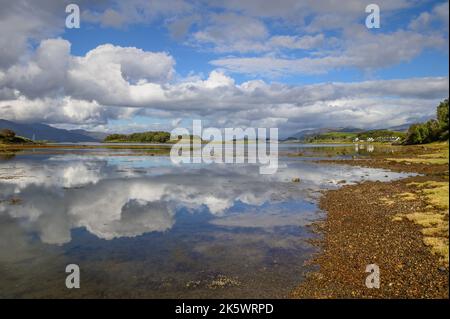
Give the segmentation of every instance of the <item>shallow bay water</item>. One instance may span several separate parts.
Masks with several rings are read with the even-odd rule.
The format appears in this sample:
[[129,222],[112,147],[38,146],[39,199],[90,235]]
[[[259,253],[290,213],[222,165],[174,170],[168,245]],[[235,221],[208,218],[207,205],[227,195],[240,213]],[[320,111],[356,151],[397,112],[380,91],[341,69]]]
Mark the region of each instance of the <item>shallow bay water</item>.
[[[89,297],[142,298],[285,298],[302,280],[309,268],[303,264],[316,250],[308,241],[315,236],[307,226],[324,215],[316,206],[321,191],[365,180],[387,181],[407,176],[385,170],[316,163],[325,153],[309,157],[284,156],[290,151],[308,153],[312,149],[295,146],[282,146],[278,172],[272,175],[260,175],[258,166],[253,164],[193,164],[173,165],[168,156],[134,156],[130,150],[72,150],[39,152],[28,151],[0,159],[0,298]],[[65,266],[76,263],[81,269],[81,288],[68,290],[65,285]],[[345,156],[361,152],[351,147]],[[346,146],[333,146],[343,151]],[[316,148],[327,151],[323,145]],[[301,178],[298,184],[292,178]]]

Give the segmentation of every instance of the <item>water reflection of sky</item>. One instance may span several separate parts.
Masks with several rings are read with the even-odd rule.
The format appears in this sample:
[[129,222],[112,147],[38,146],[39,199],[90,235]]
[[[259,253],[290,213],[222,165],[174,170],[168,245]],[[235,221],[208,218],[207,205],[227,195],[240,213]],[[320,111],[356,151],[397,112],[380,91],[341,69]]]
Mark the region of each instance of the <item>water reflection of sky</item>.
[[[342,183],[352,183],[362,180],[385,180],[402,177],[401,174],[366,168],[326,165],[289,158],[283,159],[277,174],[261,176],[257,165],[172,165],[167,157],[76,155],[68,153],[63,155],[21,156],[8,161],[0,161],[0,260],[8,278],[21,271],[26,272],[33,278],[46,278],[44,287],[25,284],[20,291],[14,288],[18,279],[4,282],[3,287],[9,287],[8,293],[0,287],[0,296],[30,296],[31,291],[38,296],[47,296],[49,290],[62,297],[66,292],[47,285],[59,285],[48,277],[55,273],[59,263],[76,261],[85,266],[87,276],[96,277],[85,291],[86,296],[96,296],[100,287],[108,292],[108,287],[120,284],[123,296],[131,296],[130,291],[142,291],[135,296],[201,296],[243,296],[265,297],[282,296],[300,280],[303,272],[302,262],[312,251],[312,247],[304,240],[312,236],[305,226],[319,216],[315,201],[321,189],[337,187]],[[216,289],[211,286],[217,276],[231,276],[227,288]],[[29,263],[42,264],[44,270],[28,272]],[[155,288],[151,293],[141,284],[151,279]],[[110,269],[107,274],[97,274],[104,267]],[[292,183],[294,177],[300,177],[300,183]],[[116,273],[118,280],[111,280],[111,273]],[[271,278],[269,283],[263,283],[263,278]],[[256,287],[265,287],[257,293]]]

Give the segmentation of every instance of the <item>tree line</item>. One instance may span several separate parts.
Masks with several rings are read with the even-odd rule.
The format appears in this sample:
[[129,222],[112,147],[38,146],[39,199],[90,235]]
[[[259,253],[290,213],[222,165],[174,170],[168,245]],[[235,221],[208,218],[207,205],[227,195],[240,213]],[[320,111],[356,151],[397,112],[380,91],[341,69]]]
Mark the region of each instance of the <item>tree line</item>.
[[120,142],[151,143],[167,143],[170,139],[170,133],[162,131],[150,131],[148,132],[137,133],[127,134],[112,134],[107,136],[104,140],[104,142]]
[[440,103],[437,107],[436,114],[436,119],[431,119],[424,123],[417,123],[410,126],[404,141],[403,144],[407,145],[416,144],[422,144],[429,143],[437,141],[445,141],[449,139],[449,100],[447,99]]

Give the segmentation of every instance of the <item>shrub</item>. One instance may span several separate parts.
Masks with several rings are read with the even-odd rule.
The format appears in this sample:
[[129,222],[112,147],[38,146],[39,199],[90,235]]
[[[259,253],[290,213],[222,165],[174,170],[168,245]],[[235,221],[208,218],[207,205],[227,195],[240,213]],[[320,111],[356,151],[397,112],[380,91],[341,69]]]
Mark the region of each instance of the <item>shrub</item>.
[[13,131],[9,129],[0,129],[0,137],[7,138],[14,138],[16,135],[17,134]]

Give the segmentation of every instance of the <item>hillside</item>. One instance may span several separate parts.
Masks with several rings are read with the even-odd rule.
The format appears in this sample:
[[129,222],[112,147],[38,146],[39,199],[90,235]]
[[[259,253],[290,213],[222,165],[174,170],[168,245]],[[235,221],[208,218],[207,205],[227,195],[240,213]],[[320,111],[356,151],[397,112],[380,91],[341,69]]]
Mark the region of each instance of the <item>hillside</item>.
[[0,145],[3,145],[8,144],[6,145],[15,144],[34,144],[34,141],[31,140],[20,136],[17,136],[14,131],[7,129],[0,129]]
[[363,129],[351,127],[342,127],[340,128],[329,128],[309,129],[300,131],[290,136],[286,139],[284,140],[289,141],[297,140],[299,141],[303,141],[314,136],[324,134],[335,132],[341,133],[342,132],[355,133],[364,131],[363,130]]
[[366,132],[381,132],[386,131],[388,135],[399,136],[403,138],[403,134],[398,135],[397,133],[406,133],[408,129],[412,123],[402,124],[404,125],[395,126],[387,128],[383,128],[367,130],[361,128],[351,127],[325,128],[311,129],[303,130],[291,135],[287,138],[283,139],[283,141],[290,142],[298,141],[303,142],[311,140],[322,140],[339,141],[343,140],[343,142],[350,141],[359,136],[358,134]]
[[75,130],[70,130],[69,132],[85,136],[89,137],[96,140],[97,141],[103,141],[108,135],[108,133],[91,131],[88,131],[80,129],[73,129]]
[[388,130],[368,130],[370,131],[354,132],[329,132],[308,136],[302,142],[311,143],[341,143],[364,142],[384,142],[389,143],[396,142],[400,142],[405,138],[405,133]]
[[59,142],[96,142],[100,140],[90,136],[82,134],[78,131],[78,132],[71,131],[63,129],[59,129],[45,124],[35,123],[26,124],[24,123],[18,123],[10,121],[0,119],[0,129],[9,129],[15,132],[18,136],[22,136],[29,139],[44,141]]

